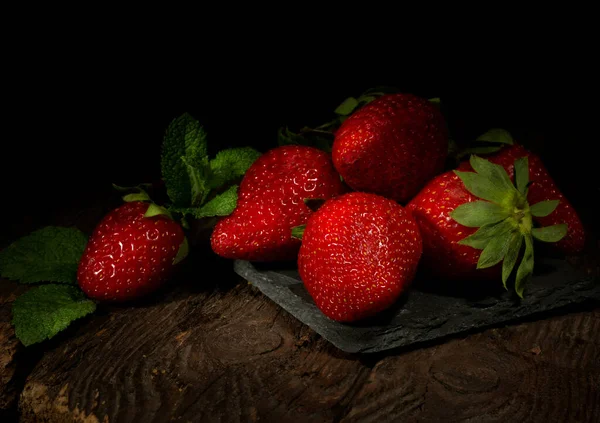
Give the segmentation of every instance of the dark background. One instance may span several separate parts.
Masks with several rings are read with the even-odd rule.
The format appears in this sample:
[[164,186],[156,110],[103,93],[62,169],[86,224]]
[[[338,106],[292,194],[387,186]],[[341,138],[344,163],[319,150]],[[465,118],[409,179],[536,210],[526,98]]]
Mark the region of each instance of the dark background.
[[1,148],[3,227],[10,228],[14,221],[50,214],[67,206],[77,207],[77,199],[96,191],[104,193],[111,183],[130,185],[160,179],[160,146],[168,123],[184,112],[189,112],[203,124],[207,132],[210,153],[226,147],[249,145],[263,151],[276,146],[276,131],[282,124],[296,130],[303,125],[317,125],[330,119],[336,106],[346,97],[360,95],[365,89],[380,85],[388,85],[425,97],[440,97],[453,137],[459,140],[470,140],[491,127],[505,127],[519,140],[541,155],[560,186],[576,205],[586,209],[598,197],[595,146],[595,133],[588,132],[589,123],[595,119],[589,106],[586,76],[574,61],[566,71],[550,65],[556,62],[556,56],[531,56],[527,62],[508,56],[499,64],[484,65],[480,60],[459,67],[459,62],[436,60],[429,62],[340,60],[334,56],[317,59],[299,53],[295,56],[256,56],[249,50],[243,54],[215,59],[182,57],[176,59],[156,53],[140,61],[124,52],[116,56],[46,56],[13,66],[13,75],[7,79]]

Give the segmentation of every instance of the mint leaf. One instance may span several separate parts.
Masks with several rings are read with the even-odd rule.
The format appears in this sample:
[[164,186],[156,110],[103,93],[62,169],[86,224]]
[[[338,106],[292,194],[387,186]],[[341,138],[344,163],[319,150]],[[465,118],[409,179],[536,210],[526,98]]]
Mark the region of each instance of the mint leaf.
[[211,217],[216,216],[227,216],[233,212],[237,204],[238,195],[237,194],[238,185],[233,185],[222,193],[216,196],[201,207],[191,208],[173,208],[171,209],[184,215],[191,215],[197,218]]
[[547,216],[553,212],[559,204],[559,200],[548,200],[544,201],[541,201],[537,203],[530,206],[530,211],[533,216],[538,217],[543,217]]
[[0,274],[6,278],[20,281],[21,283],[54,282],[72,284],[77,283],[77,272],[78,264],[87,243],[87,238],[82,232],[75,228],[49,226],[35,231],[30,234],[19,239],[0,252]]
[[532,236],[536,239],[545,242],[556,242],[562,239],[567,233],[568,228],[566,224],[558,224],[539,228],[533,228],[531,232]]
[[473,202],[465,203],[458,206],[448,215],[463,226],[472,227],[478,227],[499,222],[509,216],[509,212],[504,208],[497,204],[486,201],[475,201]]
[[510,133],[503,129],[499,128],[491,129],[477,138],[476,141],[497,143],[513,145],[513,139]]
[[[169,198],[175,206],[187,207],[205,195],[202,181],[206,174],[208,165],[206,133],[198,121],[188,114],[185,113],[170,123],[163,140],[161,162],[161,170]],[[194,187],[194,194],[191,193]]]
[[86,298],[82,291],[75,287],[63,285],[48,284],[32,288],[17,298],[12,305],[13,324],[17,338],[26,346],[34,344],[51,338],[64,329],[73,321],[95,311],[96,303]]
[[222,150],[217,153],[215,158],[210,161],[211,177],[210,175],[209,187],[212,189],[217,189],[228,183],[233,181],[243,176],[251,165],[261,156],[260,152],[250,147],[241,147]]

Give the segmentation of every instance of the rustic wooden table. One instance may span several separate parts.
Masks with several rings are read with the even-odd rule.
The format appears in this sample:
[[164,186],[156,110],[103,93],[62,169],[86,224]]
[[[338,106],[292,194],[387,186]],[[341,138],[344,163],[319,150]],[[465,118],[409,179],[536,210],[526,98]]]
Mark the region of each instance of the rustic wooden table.
[[[238,422],[261,421],[286,422],[458,422],[600,422],[600,305],[591,305],[413,347],[374,355],[351,355],[339,351],[232,272],[232,263],[198,249],[190,256],[174,281],[157,296],[135,305],[103,307],[44,344],[23,348],[15,338],[10,322],[10,303],[27,288],[3,279],[0,288],[0,421],[99,422]],[[22,231],[47,223],[74,224],[88,232],[110,205],[96,198],[71,213],[63,211],[42,221],[25,222]]]

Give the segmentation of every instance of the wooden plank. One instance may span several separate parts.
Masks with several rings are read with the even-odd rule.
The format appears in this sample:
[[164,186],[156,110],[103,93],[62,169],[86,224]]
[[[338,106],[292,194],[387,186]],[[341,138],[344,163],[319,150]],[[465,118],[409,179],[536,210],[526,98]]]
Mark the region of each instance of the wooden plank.
[[22,421],[108,421],[112,422],[155,421],[342,421],[346,422],[393,421],[459,421],[470,418],[479,421],[557,421],[592,421],[600,419],[600,345],[597,334],[600,327],[600,310],[570,314],[498,329],[451,340],[445,343],[379,355],[358,356],[342,353],[243,281],[223,281],[218,288],[203,286],[199,276],[197,282],[179,281],[180,286],[169,294],[141,306],[104,308],[99,315],[74,328],[47,352],[30,374],[21,398]]

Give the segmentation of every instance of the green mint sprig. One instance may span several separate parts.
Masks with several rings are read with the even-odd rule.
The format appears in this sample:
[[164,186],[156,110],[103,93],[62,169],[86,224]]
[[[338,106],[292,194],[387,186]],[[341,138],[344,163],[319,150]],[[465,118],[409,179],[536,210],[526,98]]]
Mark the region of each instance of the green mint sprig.
[[209,157],[207,151],[207,135],[200,123],[187,112],[170,122],[163,140],[161,162],[161,173],[167,189],[167,194],[171,203],[168,208],[170,211],[180,213],[184,217],[188,215],[198,218],[229,215],[234,210],[237,203],[237,187],[234,183],[245,174],[247,170],[262,153],[250,147],[230,148],[219,151],[213,159]]
[[88,299],[76,285],[78,264],[87,243],[87,236],[75,228],[48,226],[31,233],[17,240],[0,252],[0,275],[5,278],[28,284],[40,284],[31,288],[16,299],[12,306],[13,324],[17,338],[26,346],[41,342],[51,338],[64,329],[73,321],[94,312],[96,308],[96,303]]

